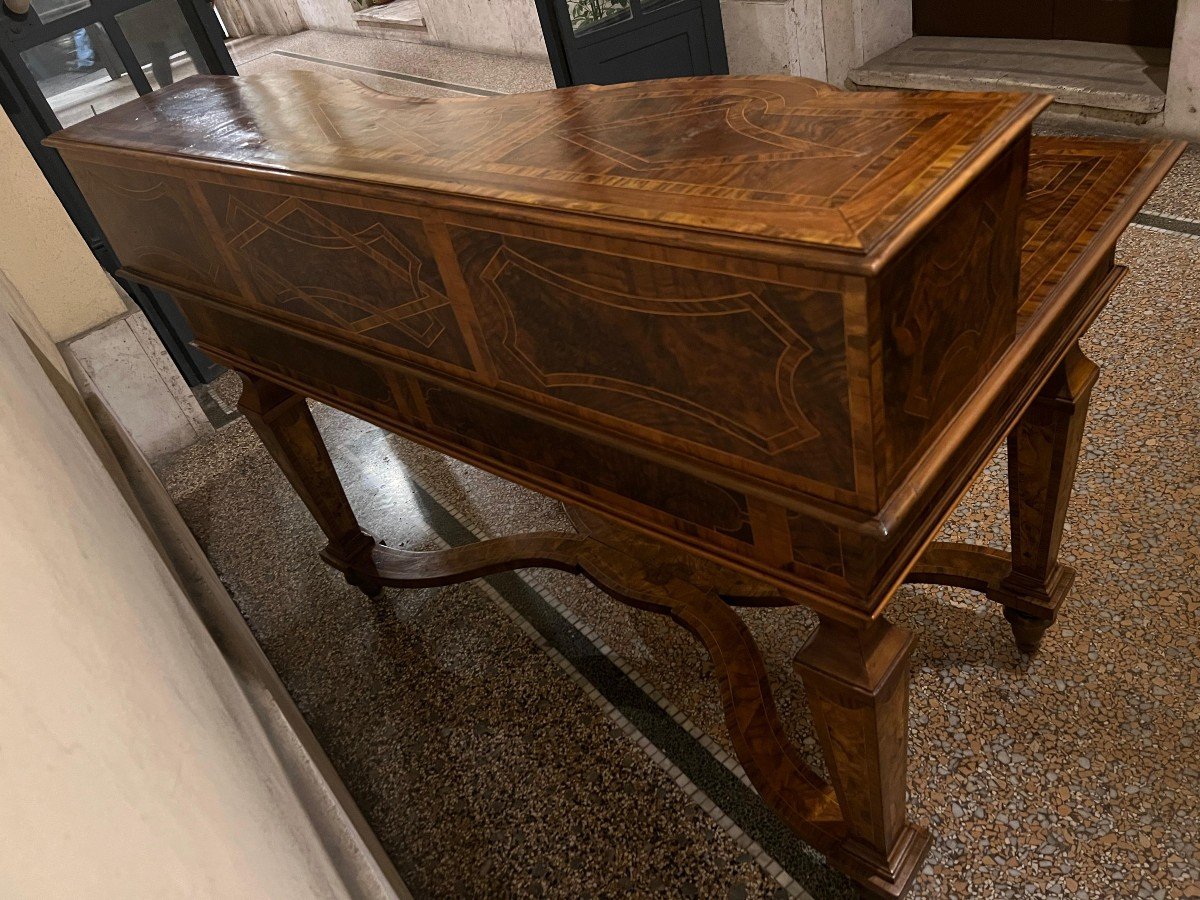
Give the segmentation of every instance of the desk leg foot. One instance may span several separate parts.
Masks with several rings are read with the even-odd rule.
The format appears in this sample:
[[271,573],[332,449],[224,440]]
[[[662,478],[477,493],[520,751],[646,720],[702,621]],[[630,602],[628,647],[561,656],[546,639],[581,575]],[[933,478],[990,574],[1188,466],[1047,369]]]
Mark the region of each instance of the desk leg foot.
[[244,384],[238,406],[257,433],[260,439],[325,534],[329,544],[320,552],[326,562],[344,573],[347,582],[363,591],[369,597],[378,596],[382,589],[372,556],[377,541],[359,526],[319,431],[303,396],[275,383],[256,376],[240,373]]
[[368,599],[375,600],[382,596],[384,586],[371,565],[368,551],[376,545],[370,534],[363,532],[364,536],[371,541],[364,553],[348,559],[331,551],[332,544],[326,546],[321,552],[322,559],[332,567],[341,571],[347,584],[360,590]]
[[906,820],[906,782],[909,660],[913,639],[911,633],[880,618],[865,626],[850,626],[822,617],[821,624],[794,661],[807,690],[814,724],[845,822],[846,835],[830,854],[831,860],[872,895],[898,897],[907,891],[931,843],[928,832]]
[[1008,437],[1012,557],[1011,570],[989,594],[1003,605],[1021,652],[1034,653],[1046,628],[1053,623],[1073,581],[1075,572],[1057,561],[1082,439],[1090,394],[1098,375],[1098,367],[1076,346],[1071,349]]
[[1037,653],[1046,630],[1053,623],[1052,619],[1031,616],[1012,607],[1005,607],[1004,616],[1010,625],[1018,648],[1021,653],[1028,655],[1033,655]]

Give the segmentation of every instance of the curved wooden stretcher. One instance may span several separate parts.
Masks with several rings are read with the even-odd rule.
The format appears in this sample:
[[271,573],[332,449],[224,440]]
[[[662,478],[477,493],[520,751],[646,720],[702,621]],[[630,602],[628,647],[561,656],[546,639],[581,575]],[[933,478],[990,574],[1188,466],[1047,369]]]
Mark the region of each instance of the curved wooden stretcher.
[[[132,278],[172,292],[204,350],[245,377],[241,408],[326,535],[323,558],[364,591],[444,585],[514,568],[543,566],[581,574],[624,603],[673,617],[701,641],[713,658],[731,739],[752,784],[785,822],[870,893],[899,897],[911,884],[931,837],[906,817],[905,792],[909,635],[882,615],[903,582],[943,583],[984,592],[1002,605],[1022,653],[1035,652],[1073,582],[1057,555],[1096,366],[1076,346],[1124,273],[1112,256],[1117,238],[1182,149],[1174,143],[1030,137],[1030,124],[1049,98],[1016,94],[845,93],[806,79],[759,77],[685,79],[474,100],[411,101],[299,72],[238,79],[194,77],[52,136]],[[532,533],[422,554],[385,547],[359,527],[307,406],[310,396],[567,503],[578,533]],[[794,662],[808,694],[830,781],[818,777],[784,735],[761,655],[735,607],[796,605],[814,608],[821,622]],[[1008,439],[1012,551],[931,542],[941,524],[1003,439]]]

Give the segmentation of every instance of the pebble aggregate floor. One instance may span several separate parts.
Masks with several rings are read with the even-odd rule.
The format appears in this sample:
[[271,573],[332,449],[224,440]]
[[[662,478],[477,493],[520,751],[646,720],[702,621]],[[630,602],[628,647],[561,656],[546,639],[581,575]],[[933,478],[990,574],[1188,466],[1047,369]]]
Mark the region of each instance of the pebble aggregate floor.
[[[436,590],[391,592],[375,607],[319,562],[320,534],[242,419],[165,463],[160,473],[262,645],[416,897],[500,896],[845,897],[850,887],[797,842],[762,821],[745,828],[711,813],[710,786],[678,775],[670,755],[729,749],[708,660],[688,635],[665,620],[616,605],[581,579],[545,570]],[[933,849],[911,897],[1200,897],[1200,298],[1200,238],[1134,225],[1119,245],[1119,260],[1133,269],[1083,343],[1103,369],[1093,399],[1062,555],[1079,572],[1072,594],[1038,658],[1020,657],[997,607],[967,591],[906,586],[889,616],[917,633],[911,701],[910,814],[934,833]],[[546,499],[318,405],[317,416],[361,521],[395,547],[428,548],[481,536],[567,526],[559,507]],[[789,663],[815,622],[805,611],[749,610],[745,615],[766,656],[783,716],[811,762],[818,760],[801,687]],[[1002,450],[946,526],[945,536],[1005,547],[1007,519]],[[604,660],[615,660],[653,692],[650,716],[684,725],[654,756],[625,717],[611,706]],[[1200,169],[1193,149],[1146,208],[1168,217],[1199,219]],[[577,620],[556,645],[533,614],[555,603]],[[225,377],[215,390],[229,403],[235,390]],[[587,654],[600,641],[613,655]]]

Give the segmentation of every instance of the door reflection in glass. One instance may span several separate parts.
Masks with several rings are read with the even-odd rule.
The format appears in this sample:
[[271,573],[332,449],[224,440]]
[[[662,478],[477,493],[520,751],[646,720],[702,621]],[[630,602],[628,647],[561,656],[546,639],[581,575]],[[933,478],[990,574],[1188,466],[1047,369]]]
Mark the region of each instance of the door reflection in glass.
[[208,72],[197,43],[175,0],[151,0],[115,16],[144,71],[148,69],[147,74],[153,89],[162,88],[198,72]]
[[[97,22],[56,37],[22,52],[22,57],[59,122],[64,128],[136,97],[138,92],[116,50],[105,26]],[[150,0],[118,14],[115,18],[152,89],[165,87],[194,73],[210,71],[176,0]],[[45,22],[89,7],[89,0],[33,0],[33,8]]]
[[52,39],[22,52],[21,57],[37,81],[38,86],[61,125],[65,127],[137,97],[139,92],[132,83],[104,29],[97,23]]
[[39,20],[45,24],[91,6],[89,0],[31,0],[31,7],[37,14]]
[[629,0],[566,0],[573,33],[578,36],[632,17]]

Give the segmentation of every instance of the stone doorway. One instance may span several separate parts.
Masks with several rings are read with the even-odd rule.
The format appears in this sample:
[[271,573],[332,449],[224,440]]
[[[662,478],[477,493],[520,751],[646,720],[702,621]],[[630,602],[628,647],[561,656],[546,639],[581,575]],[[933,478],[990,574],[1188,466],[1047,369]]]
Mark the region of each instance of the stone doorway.
[[[1007,0],[1002,4],[991,0],[721,0],[731,72],[798,74],[854,89],[1024,90],[1055,94],[1054,113],[1081,116],[1109,128],[1147,128],[1200,139],[1200,56],[1194,49],[1200,41],[1200,3],[1176,3],[1171,0]],[[963,12],[970,27],[945,28],[938,34],[921,18],[931,6]],[[991,21],[970,11],[990,10]],[[1004,31],[1019,26],[1036,31]]]

